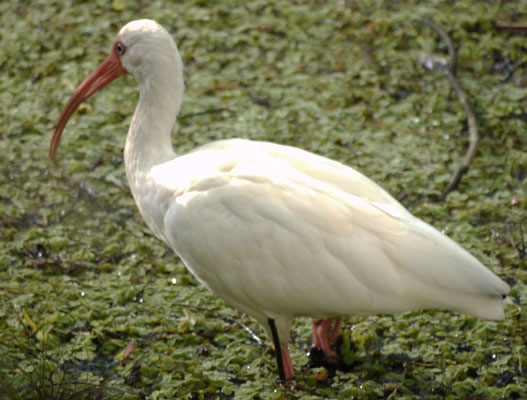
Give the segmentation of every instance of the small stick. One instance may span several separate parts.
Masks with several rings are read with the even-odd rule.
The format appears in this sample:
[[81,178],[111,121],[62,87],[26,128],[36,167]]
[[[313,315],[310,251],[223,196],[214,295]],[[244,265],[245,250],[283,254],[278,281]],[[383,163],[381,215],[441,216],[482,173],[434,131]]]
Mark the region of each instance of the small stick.
[[512,34],[523,34],[523,35],[527,34],[527,24],[502,23],[496,23],[495,26],[496,29],[505,31],[506,32]]
[[450,71],[454,75],[457,63],[457,53],[455,49],[454,45],[450,37],[447,32],[442,29],[436,22],[428,18],[423,18],[423,24],[431,28],[438,33],[445,43],[448,51],[449,61],[446,69]]
[[213,309],[209,309],[205,307],[194,305],[177,302],[173,302],[170,304],[183,308],[189,308],[194,310],[201,311],[214,316],[239,327],[243,329],[250,334],[251,338],[261,346],[263,347],[264,343],[253,330],[243,323],[232,317],[226,314],[220,312]]
[[221,113],[225,111],[231,112],[232,114],[232,111],[226,108],[211,108],[213,109],[209,109],[202,111],[191,113],[181,115],[177,118],[180,120],[191,118],[197,116],[199,116],[209,114]]
[[457,94],[467,116],[467,120],[469,133],[469,146],[460,164],[454,173],[449,183],[439,198],[443,201],[449,193],[457,188],[463,176],[468,170],[473,159],[476,153],[479,140],[479,136],[476,116],[466,93],[459,83],[456,77],[455,72],[457,60],[457,54],[453,42],[447,33],[436,23],[430,19],[424,19],[422,23],[436,31],[446,44],[449,55],[449,61],[444,72]]

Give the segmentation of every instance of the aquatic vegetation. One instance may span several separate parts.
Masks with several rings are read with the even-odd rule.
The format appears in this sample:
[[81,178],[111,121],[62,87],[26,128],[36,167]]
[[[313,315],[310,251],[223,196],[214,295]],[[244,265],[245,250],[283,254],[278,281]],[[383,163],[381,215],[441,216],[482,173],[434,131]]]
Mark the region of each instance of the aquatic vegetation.
[[[527,178],[526,38],[496,26],[513,25],[526,20],[527,2],[364,1],[320,2],[257,1],[248,3],[225,1],[145,2],[126,0],[80,4],[67,1],[1,2],[0,6],[0,158],[0,398],[60,398],[60,393],[95,393],[102,398],[303,398],[527,398],[526,294]],[[128,191],[122,158],[125,134],[138,96],[131,77],[118,81],[81,107],[82,118],[72,118],[61,144],[59,162],[52,164],[46,159],[49,141],[60,110],[80,80],[103,59],[120,25],[139,17],[155,18],[174,34],[185,64],[186,94],[174,146],[183,153],[200,144],[227,137],[244,137],[295,145],[355,166],[383,186],[416,214],[454,238],[513,286],[505,321],[490,322],[444,312],[414,312],[401,315],[346,319],[340,349],[350,368],[338,372],[309,365],[310,321],[299,319],[294,325],[291,350],[298,377],[295,388],[278,385],[270,343],[255,322],[230,308],[199,285],[178,260],[145,226]],[[442,73],[427,71],[419,62],[420,53],[446,55],[443,41],[420,21],[431,16],[449,32],[458,50],[457,74],[477,114],[481,139],[476,157],[459,187],[442,202],[434,200],[443,190],[463,155],[467,140],[466,114]]]

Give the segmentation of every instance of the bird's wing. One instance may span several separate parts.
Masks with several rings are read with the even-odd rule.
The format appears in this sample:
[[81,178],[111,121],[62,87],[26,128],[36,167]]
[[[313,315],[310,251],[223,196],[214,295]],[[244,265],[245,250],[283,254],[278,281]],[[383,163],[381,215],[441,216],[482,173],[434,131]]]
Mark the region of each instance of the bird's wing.
[[166,214],[164,222],[167,240],[197,277],[217,294],[246,311],[265,310],[270,315],[279,313],[318,316],[349,314],[371,314],[402,311],[417,308],[448,307],[454,301],[453,294],[460,292],[494,297],[508,291],[508,286],[454,242],[427,224],[415,218],[378,186],[354,170],[332,161],[284,146],[241,141],[240,146],[232,144],[197,151],[181,158],[179,167],[194,171],[185,185],[178,184],[179,191]]
[[388,207],[393,211],[405,215],[411,215],[401,204],[379,185],[358,171],[338,162],[295,147],[287,146],[269,142],[258,142],[241,139],[226,140],[214,142],[195,150],[199,152],[204,150],[213,153],[229,154],[229,149],[235,149],[238,154],[235,159],[241,154],[245,154],[255,160],[273,161],[267,164],[267,169],[279,171],[294,171],[299,174],[343,192],[365,199],[382,207]]

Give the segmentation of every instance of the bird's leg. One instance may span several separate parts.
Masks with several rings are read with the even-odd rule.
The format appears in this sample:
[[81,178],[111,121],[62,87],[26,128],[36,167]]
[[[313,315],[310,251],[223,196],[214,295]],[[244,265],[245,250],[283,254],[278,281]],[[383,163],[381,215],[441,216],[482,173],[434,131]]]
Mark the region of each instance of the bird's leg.
[[329,341],[331,346],[335,345],[338,339],[339,335],[340,328],[342,320],[342,317],[337,317],[339,318],[336,318],[334,323],[331,335],[329,337]]
[[294,368],[291,361],[289,352],[287,347],[281,349],[283,365],[285,380],[293,380],[295,377],[295,373]]
[[275,325],[275,321],[271,318],[268,318],[268,324],[271,331],[273,343],[274,343],[275,350],[278,369],[280,379],[284,381],[287,380],[291,380],[295,378],[295,374],[294,369],[292,364],[287,346],[282,347],[280,344],[280,339]]
[[317,349],[321,349],[326,360],[331,363],[336,364],[340,364],[340,358],[333,348],[337,341],[339,334],[339,329],[341,324],[342,318],[333,318],[313,320],[312,322],[313,330],[313,347]]

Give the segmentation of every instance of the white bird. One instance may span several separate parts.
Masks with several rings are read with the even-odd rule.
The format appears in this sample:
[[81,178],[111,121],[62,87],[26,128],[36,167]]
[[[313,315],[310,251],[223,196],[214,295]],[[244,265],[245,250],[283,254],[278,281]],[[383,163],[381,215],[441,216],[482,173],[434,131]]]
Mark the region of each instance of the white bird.
[[280,379],[290,380],[296,376],[287,350],[291,325],[295,316],[313,317],[313,345],[322,350],[327,359],[335,360],[336,354],[333,349],[342,316],[394,313],[417,309],[446,309],[488,319],[504,318],[503,305],[510,287],[454,241],[411,214],[387,192],[359,172],[338,162],[292,147],[270,143],[236,139],[213,142],[184,155],[176,155],[171,144],[171,132],[181,105],[184,89],[182,62],[175,42],[164,28],[152,20],[137,20],[127,24],[119,32],[110,54],[102,64],[82,82],[61,113],[49,150],[49,159],[54,160],[62,132],[68,120],[82,102],[117,77],[129,73],[137,80],[140,96],[127,137],[124,153],[127,178],[134,198],[143,217],[156,236],[172,248],[198,280],[220,297],[260,322],[274,343]]

